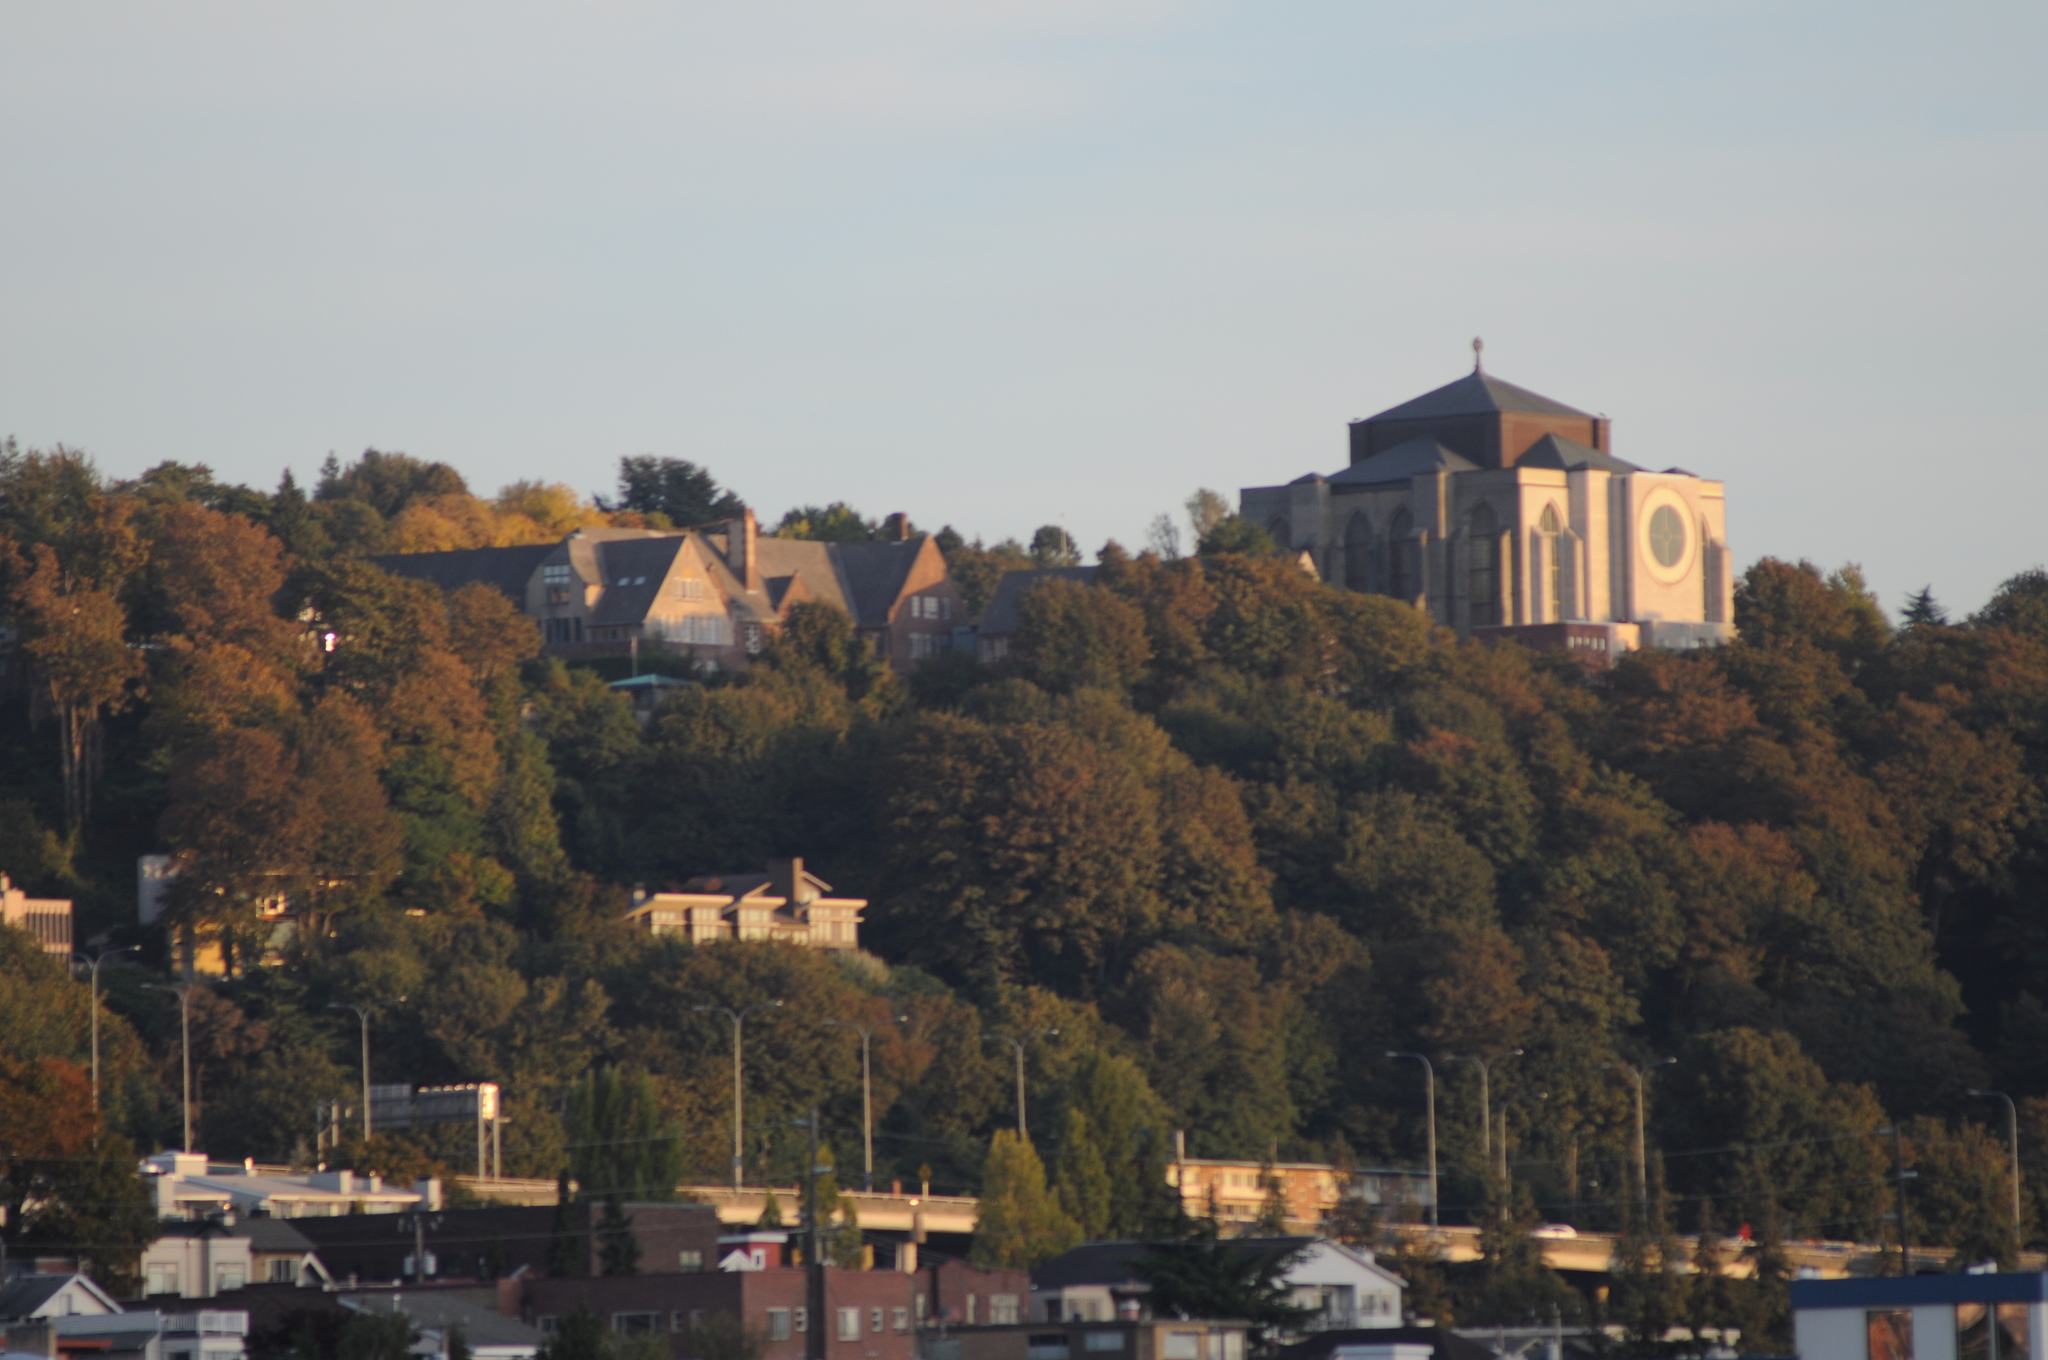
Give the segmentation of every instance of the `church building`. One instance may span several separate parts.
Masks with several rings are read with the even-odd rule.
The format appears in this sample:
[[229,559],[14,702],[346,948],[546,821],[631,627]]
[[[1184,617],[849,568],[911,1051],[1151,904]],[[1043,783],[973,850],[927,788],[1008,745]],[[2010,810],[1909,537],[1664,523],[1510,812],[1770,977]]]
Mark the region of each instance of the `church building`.
[[1464,636],[1505,635],[1538,647],[1612,653],[1643,647],[1694,647],[1732,639],[1732,580],[1722,484],[1677,468],[1652,471],[1614,455],[1609,421],[1486,374],[1477,340],[1471,374],[1349,426],[1349,467],[1328,476],[1312,472],[1284,485],[1242,488],[1239,511],[1286,549],[1306,553],[1327,582],[1409,600]]

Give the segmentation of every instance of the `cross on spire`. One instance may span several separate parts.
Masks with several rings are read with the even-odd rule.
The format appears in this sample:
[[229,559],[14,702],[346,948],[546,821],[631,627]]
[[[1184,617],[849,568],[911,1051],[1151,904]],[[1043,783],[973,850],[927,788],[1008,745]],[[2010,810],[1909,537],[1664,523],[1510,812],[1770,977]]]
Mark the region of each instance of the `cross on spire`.
[[1484,343],[1482,338],[1476,337],[1471,341],[1471,346],[1474,356],[1474,373],[1483,372],[1483,353]]

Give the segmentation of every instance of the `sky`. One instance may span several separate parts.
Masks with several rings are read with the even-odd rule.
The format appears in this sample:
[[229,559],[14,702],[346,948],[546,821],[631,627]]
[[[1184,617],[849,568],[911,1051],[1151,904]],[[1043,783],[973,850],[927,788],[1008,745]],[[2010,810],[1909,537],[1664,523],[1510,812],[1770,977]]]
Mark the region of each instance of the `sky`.
[[0,16],[0,436],[86,449],[116,478],[174,458],[259,487],[374,446],[452,463],[480,493],[523,478],[607,491],[624,454],[692,458],[774,520],[788,505],[838,500],[995,540],[1059,522],[1085,547],[1143,544],[1149,521],[1204,485],[1228,492],[1345,465],[1347,424],[1465,373],[1478,335],[1493,374],[1612,419],[1618,455],[1725,481],[1733,554],[1859,564],[1888,608],[1925,583],[1958,614],[2048,554],[2039,506],[2047,487],[2048,4],[1594,0],[1390,4],[1372,0],[753,0],[749,3],[139,3],[9,0]]

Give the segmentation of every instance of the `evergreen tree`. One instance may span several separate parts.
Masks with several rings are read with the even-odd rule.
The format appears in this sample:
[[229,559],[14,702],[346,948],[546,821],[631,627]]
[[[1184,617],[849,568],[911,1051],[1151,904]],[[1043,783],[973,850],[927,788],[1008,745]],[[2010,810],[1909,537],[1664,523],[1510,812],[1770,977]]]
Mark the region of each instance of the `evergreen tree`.
[[473,1351],[467,1340],[466,1333],[461,1326],[455,1325],[450,1327],[445,1339],[444,1360],[473,1360]]
[[1729,1325],[1731,1312],[1725,1274],[1725,1245],[1720,1234],[1712,1201],[1703,1197],[1699,1204],[1695,1246],[1692,1259],[1693,1272],[1686,1300],[1686,1319],[1695,1352],[1703,1356],[1710,1350],[1709,1332],[1720,1333]]
[[993,1135],[983,1169],[979,1216],[970,1255],[975,1264],[1027,1269],[1077,1244],[1081,1232],[1047,1188],[1043,1164],[1028,1138],[1006,1129]]
[[1259,1174],[1259,1187],[1262,1193],[1261,1207],[1248,1232],[1255,1236],[1282,1236],[1289,1231],[1288,1208],[1283,1185],[1270,1160],[1261,1166]]
[[1150,1286],[1150,1304],[1157,1317],[1244,1319],[1251,1324],[1250,1338],[1254,1351],[1265,1352],[1277,1337],[1303,1329],[1314,1311],[1294,1303],[1288,1273],[1301,1254],[1301,1249],[1242,1239],[1223,1240],[1212,1217],[1191,1220],[1185,1232],[1175,1239],[1153,1243],[1135,1268]]
[[631,1229],[631,1218],[625,1211],[619,1195],[606,1196],[596,1232],[599,1240],[601,1274],[608,1276],[637,1275],[640,1251],[638,1242]]
[[765,1196],[761,1213],[757,1220],[756,1227],[763,1229],[779,1228],[783,1226],[783,1216],[779,1201],[774,1191],[770,1189]]
[[1057,1201],[1061,1210],[1076,1224],[1083,1240],[1099,1240],[1108,1234],[1112,1190],[1108,1170],[1084,1113],[1075,1105],[1065,1110],[1058,1147]]
[[337,1349],[337,1360],[410,1360],[411,1348],[418,1339],[418,1334],[407,1314],[395,1310],[387,1312],[380,1309],[361,1312],[350,1318],[340,1331]]
[[589,1072],[569,1089],[566,1120],[572,1144],[572,1169],[586,1196],[614,1195],[644,1202],[665,1202],[672,1199],[681,1176],[682,1149],[680,1132],[663,1110],[652,1078],[643,1071],[606,1067]]
[[545,1268],[549,1276],[559,1278],[582,1276],[586,1272],[588,1256],[582,1235],[576,1228],[573,1189],[569,1170],[565,1167],[558,1175],[556,1204],[548,1241]]
[[602,1320],[586,1307],[580,1307],[561,1317],[553,1334],[544,1342],[536,1356],[536,1360],[610,1360],[609,1335]]
[[1902,627],[1909,628],[1945,625],[1948,621],[1947,611],[1934,599],[1930,585],[1923,587],[1909,597],[1901,617]]

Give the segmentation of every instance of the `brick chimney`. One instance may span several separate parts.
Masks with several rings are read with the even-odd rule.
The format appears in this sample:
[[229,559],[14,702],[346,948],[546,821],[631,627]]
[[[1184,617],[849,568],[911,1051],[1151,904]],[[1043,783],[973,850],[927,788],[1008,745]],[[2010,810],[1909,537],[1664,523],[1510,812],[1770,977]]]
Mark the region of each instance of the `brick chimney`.
[[911,525],[906,513],[898,511],[888,515],[882,523],[880,536],[884,541],[895,542],[906,542],[911,536]]
[[750,507],[743,507],[740,515],[727,521],[727,564],[746,590],[758,589],[757,550],[758,527],[755,516]]

